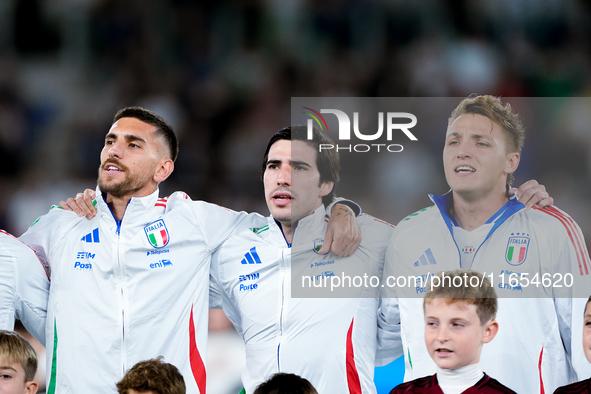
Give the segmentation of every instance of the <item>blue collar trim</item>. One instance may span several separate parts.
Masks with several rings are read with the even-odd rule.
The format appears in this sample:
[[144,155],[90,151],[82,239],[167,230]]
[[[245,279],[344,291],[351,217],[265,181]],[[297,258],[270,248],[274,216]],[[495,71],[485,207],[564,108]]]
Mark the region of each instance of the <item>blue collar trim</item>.
[[[510,217],[517,212],[525,208],[525,205],[516,199],[509,199],[498,211],[487,220],[486,224],[495,223],[484,240],[486,241],[494,231]],[[458,223],[450,213],[450,209],[453,202],[452,193],[451,191],[443,195],[434,195],[430,194],[429,196],[439,210],[453,238],[453,228],[454,226],[458,227]]]
[[273,219],[281,231],[281,233],[285,241],[289,248],[291,248],[291,243],[288,242],[283,231],[281,224],[277,220],[273,218]]

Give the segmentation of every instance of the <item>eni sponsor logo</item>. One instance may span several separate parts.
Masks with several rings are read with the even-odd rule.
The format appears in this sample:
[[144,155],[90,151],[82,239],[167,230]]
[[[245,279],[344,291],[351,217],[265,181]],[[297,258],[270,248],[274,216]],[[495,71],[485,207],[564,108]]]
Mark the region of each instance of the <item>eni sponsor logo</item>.
[[316,275],[311,277],[312,282],[324,279],[335,276],[334,272],[332,271],[325,271],[318,275]]
[[157,262],[151,263],[149,265],[151,269],[164,268],[164,267],[173,266],[172,262],[170,260],[166,259],[162,259]]

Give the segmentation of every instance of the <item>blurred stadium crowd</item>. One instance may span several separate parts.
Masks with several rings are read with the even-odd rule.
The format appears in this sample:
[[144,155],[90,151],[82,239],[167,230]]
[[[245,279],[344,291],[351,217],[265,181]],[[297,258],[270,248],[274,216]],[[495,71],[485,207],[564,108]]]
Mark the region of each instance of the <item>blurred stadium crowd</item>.
[[[0,8],[0,227],[19,234],[51,204],[85,187],[94,187],[99,153],[113,114],[121,107],[134,104],[150,107],[173,123],[181,138],[181,151],[174,174],[163,186],[163,192],[182,189],[194,198],[213,201],[229,207],[266,212],[257,179],[262,149],[270,134],[289,123],[290,96],[465,96],[473,92],[509,96],[585,96],[591,92],[591,4],[582,0],[485,0],[479,1],[457,0],[326,0],[320,1],[244,0],[240,1],[154,0],[4,0]],[[580,160],[580,171],[567,176],[587,185],[589,177],[589,137],[567,132],[568,127],[553,130],[564,134],[561,160]],[[534,175],[556,195],[565,192],[545,176],[549,163],[546,159],[525,174],[518,173],[518,181]],[[552,152],[535,152],[541,157],[552,157]],[[389,220],[396,221],[408,212],[400,212]],[[415,199],[414,193],[406,193],[399,198]]]
[[[162,196],[181,189],[195,199],[202,199],[232,208],[267,213],[259,180],[260,161],[269,135],[290,123],[290,98],[311,96],[464,97],[472,93],[522,97],[564,97],[563,109],[550,120],[538,119],[532,124],[546,127],[542,136],[554,142],[541,144],[539,137],[527,139],[524,164],[517,174],[517,184],[533,177],[546,185],[556,202],[576,219],[590,241],[591,217],[588,206],[591,183],[591,106],[588,101],[569,101],[568,97],[588,96],[591,92],[591,3],[584,0],[213,0],[2,0],[0,8],[0,227],[19,236],[36,217],[46,212],[51,205],[95,184],[100,150],[115,111],[127,105],[140,105],[159,113],[175,127],[182,145],[174,173],[162,186]],[[443,192],[440,154],[446,122],[442,119],[439,135],[427,138],[436,142],[424,146],[433,166],[418,159],[398,160],[399,167],[389,172],[395,186],[386,197],[396,201],[395,213],[383,218],[395,223],[410,212],[428,205],[425,192]],[[424,176],[407,176],[404,169],[424,170]],[[379,181],[384,174],[377,170],[373,175]]]

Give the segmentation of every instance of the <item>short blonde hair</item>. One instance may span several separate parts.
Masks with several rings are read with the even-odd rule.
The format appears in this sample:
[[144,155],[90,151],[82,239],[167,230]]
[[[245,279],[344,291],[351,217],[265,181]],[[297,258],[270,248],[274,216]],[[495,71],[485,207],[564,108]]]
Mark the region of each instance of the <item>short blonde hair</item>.
[[[424,312],[427,305],[435,298],[441,298],[445,299],[447,304],[459,302],[465,302],[476,306],[477,312],[481,325],[495,318],[498,306],[496,293],[489,280],[481,274],[472,270],[459,269],[457,270],[438,273],[434,275],[440,279],[436,287],[433,282],[429,283],[430,288],[425,295],[423,307]],[[454,278],[462,278],[460,286],[455,286]],[[479,286],[472,286],[472,278],[477,278]]]
[[33,381],[36,373],[38,364],[36,352],[28,341],[19,334],[12,331],[0,330],[0,357],[3,357],[9,364],[18,364],[23,367],[25,374],[25,382]]
[[[524,144],[525,136],[525,132],[524,127],[518,114],[514,112],[509,102],[503,105],[499,97],[488,95],[480,95],[472,94],[463,100],[452,112],[448,120],[448,129],[459,116],[466,114],[476,114],[484,116],[500,126],[504,132],[506,145],[506,153],[521,153]],[[507,183],[510,184],[514,181],[514,175],[509,173]]]

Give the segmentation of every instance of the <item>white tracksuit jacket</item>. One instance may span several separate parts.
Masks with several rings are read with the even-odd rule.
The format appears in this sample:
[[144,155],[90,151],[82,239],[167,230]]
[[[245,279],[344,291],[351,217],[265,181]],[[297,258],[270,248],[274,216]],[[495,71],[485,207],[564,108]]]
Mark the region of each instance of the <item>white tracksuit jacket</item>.
[[381,275],[385,251],[393,226],[367,215],[361,215],[358,219],[363,238],[358,250],[349,258],[337,259],[333,254],[319,255],[314,250],[324,238],[326,229],[325,210],[322,205],[311,215],[300,220],[294,232],[294,245],[289,247],[279,226],[271,216],[263,226],[233,234],[214,254],[212,261],[212,307],[221,306],[243,338],[246,348],[246,365],[242,378],[246,393],[250,394],[261,383],[277,372],[295,373],[309,380],[320,393],[376,393],[373,381],[376,346],[376,328],[378,299],[367,290],[341,292],[340,296],[363,296],[367,298],[292,298],[292,279],[299,282],[301,275],[324,277],[338,275],[345,265],[355,267],[347,271],[347,275]]
[[158,191],[146,197],[131,199],[120,223],[116,221],[97,188],[97,216],[90,220],[78,217],[74,212],[52,209],[31,226],[21,239],[37,251],[39,258],[50,266],[51,283],[46,327],[48,360],[47,365],[48,394],[117,393],[115,385],[135,363],[162,355],[165,361],[176,365],[184,376],[188,394],[204,393],[206,373],[204,364],[208,326],[209,274],[211,254],[238,226],[256,215],[234,212],[212,204],[190,201],[184,193],[175,193],[169,198],[158,198]]
[[48,296],[49,292],[49,279],[43,266],[33,251],[20,241],[5,231],[0,230],[0,330],[14,330],[15,317],[20,320],[28,331],[45,346],[45,326]]
[[[591,263],[580,228],[567,214],[554,207],[525,211],[524,205],[516,200],[511,200],[490,219],[494,224],[481,246],[475,245],[476,250],[471,268],[492,277],[498,300],[498,314],[499,332],[492,342],[484,345],[480,361],[483,371],[520,394],[537,393],[551,393],[558,387],[591,375],[591,366],[585,359],[581,344],[585,298],[575,298],[591,292]],[[384,276],[407,277],[431,275],[440,271],[448,271],[460,268],[460,252],[453,235],[455,224],[448,211],[451,193],[444,196],[430,196],[435,205],[415,213],[402,220],[395,230],[388,248]],[[393,327],[398,319],[402,324],[402,339],[406,364],[405,381],[435,373],[435,366],[426,349],[424,338],[424,317],[422,309],[422,288],[396,288],[399,299],[384,300],[381,316]],[[551,286],[544,288],[533,285],[507,286],[510,273],[528,274],[530,280],[537,273],[552,278],[550,283],[563,284],[561,288]],[[571,273],[575,287],[568,288],[554,273]],[[505,286],[501,285],[501,276],[505,277]],[[385,363],[391,360],[380,360]]]

